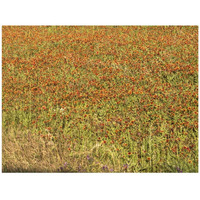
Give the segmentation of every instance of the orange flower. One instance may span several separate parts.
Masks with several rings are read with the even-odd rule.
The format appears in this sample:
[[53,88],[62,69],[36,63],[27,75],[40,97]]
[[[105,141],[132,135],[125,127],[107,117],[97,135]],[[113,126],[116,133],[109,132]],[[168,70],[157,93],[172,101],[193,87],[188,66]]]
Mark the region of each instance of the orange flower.
[[53,128],[50,127],[45,128],[49,131]]
[[45,110],[46,110],[46,106],[42,106],[42,109]]

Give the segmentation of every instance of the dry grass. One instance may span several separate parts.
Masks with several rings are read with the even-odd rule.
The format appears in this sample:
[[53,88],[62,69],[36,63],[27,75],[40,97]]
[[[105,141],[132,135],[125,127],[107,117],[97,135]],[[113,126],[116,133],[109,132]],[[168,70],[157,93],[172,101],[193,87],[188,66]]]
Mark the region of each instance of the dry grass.
[[[2,141],[3,157],[2,155],[3,172],[32,172],[36,171],[41,172],[48,171],[55,171],[62,162],[63,161],[59,154],[59,152],[58,148],[55,148],[55,145],[49,145],[48,142],[44,141],[41,137],[28,134],[28,137],[24,136],[27,134],[24,134],[19,131],[10,130],[9,135],[10,136],[5,136],[3,133]],[[52,158],[52,156],[53,151],[54,152],[54,156]]]
[[[105,172],[108,171],[108,166],[104,167],[104,166],[101,162],[96,160],[101,157],[100,156],[99,148],[101,148],[101,155],[110,159],[112,163],[115,163],[112,151],[109,149],[97,144],[89,150],[80,152],[72,152],[68,150],[67,141],[60,139],[56,141],[49,140],[38,135],[33,134],[29,131],[25,132],[18,130],[10,129],[6,135],[3,131],[2,138],[2,171],[5,172],[89,172],[95,172],[102,171],[103,166]],[[118,170],[120,165],[116,165],[114,169]]]

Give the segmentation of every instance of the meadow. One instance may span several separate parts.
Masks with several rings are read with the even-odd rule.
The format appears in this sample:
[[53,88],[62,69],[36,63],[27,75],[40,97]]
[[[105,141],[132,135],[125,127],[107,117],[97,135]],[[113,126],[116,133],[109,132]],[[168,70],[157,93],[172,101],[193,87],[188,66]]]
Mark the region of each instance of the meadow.
[[185,172],[198,172],[198,26],[192,26],[2,26],[2,172],[133,172],[137,173],[148,172],[172,172],[176,173]]

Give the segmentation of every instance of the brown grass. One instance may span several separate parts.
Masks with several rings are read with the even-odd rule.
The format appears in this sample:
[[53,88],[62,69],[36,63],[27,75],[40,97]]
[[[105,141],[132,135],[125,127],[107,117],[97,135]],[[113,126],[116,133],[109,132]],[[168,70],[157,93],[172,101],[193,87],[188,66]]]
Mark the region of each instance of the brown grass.
[[[102,146],[97,144],[88,151],[73,152],[69,151],[68,147],[67,142],[60,139],[53,141],[31,133],[30,131],[24,132],[17,130],[11,129],[7,132],[3,131],[2,138],[2,172],[97,172],[102,171],[103,164],[99,160],[100,156],[98,150]],[[105,158],[106,154],[111,154],[109,159],[114,160],[112,153],[109,149],[105,149],[103,155]],[[89,156],[89,159],[86,157]],[[109,170],[105,170],[105,172]]]

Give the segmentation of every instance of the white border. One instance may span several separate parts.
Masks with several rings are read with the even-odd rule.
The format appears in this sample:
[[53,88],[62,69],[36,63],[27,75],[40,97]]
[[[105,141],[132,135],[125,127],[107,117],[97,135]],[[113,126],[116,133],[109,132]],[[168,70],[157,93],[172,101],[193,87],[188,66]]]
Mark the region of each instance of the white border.
[[1,2],[0,18],[2,21],[2,25],[170,25],[199,25],[199,11],[198,0],[192,0],[188,1],[184,0],[125,0],[101,0],[96,1],[92,0],[59,0],[55,1],[49,0],[37,0],[33,1],[19,0],[8,0]]

